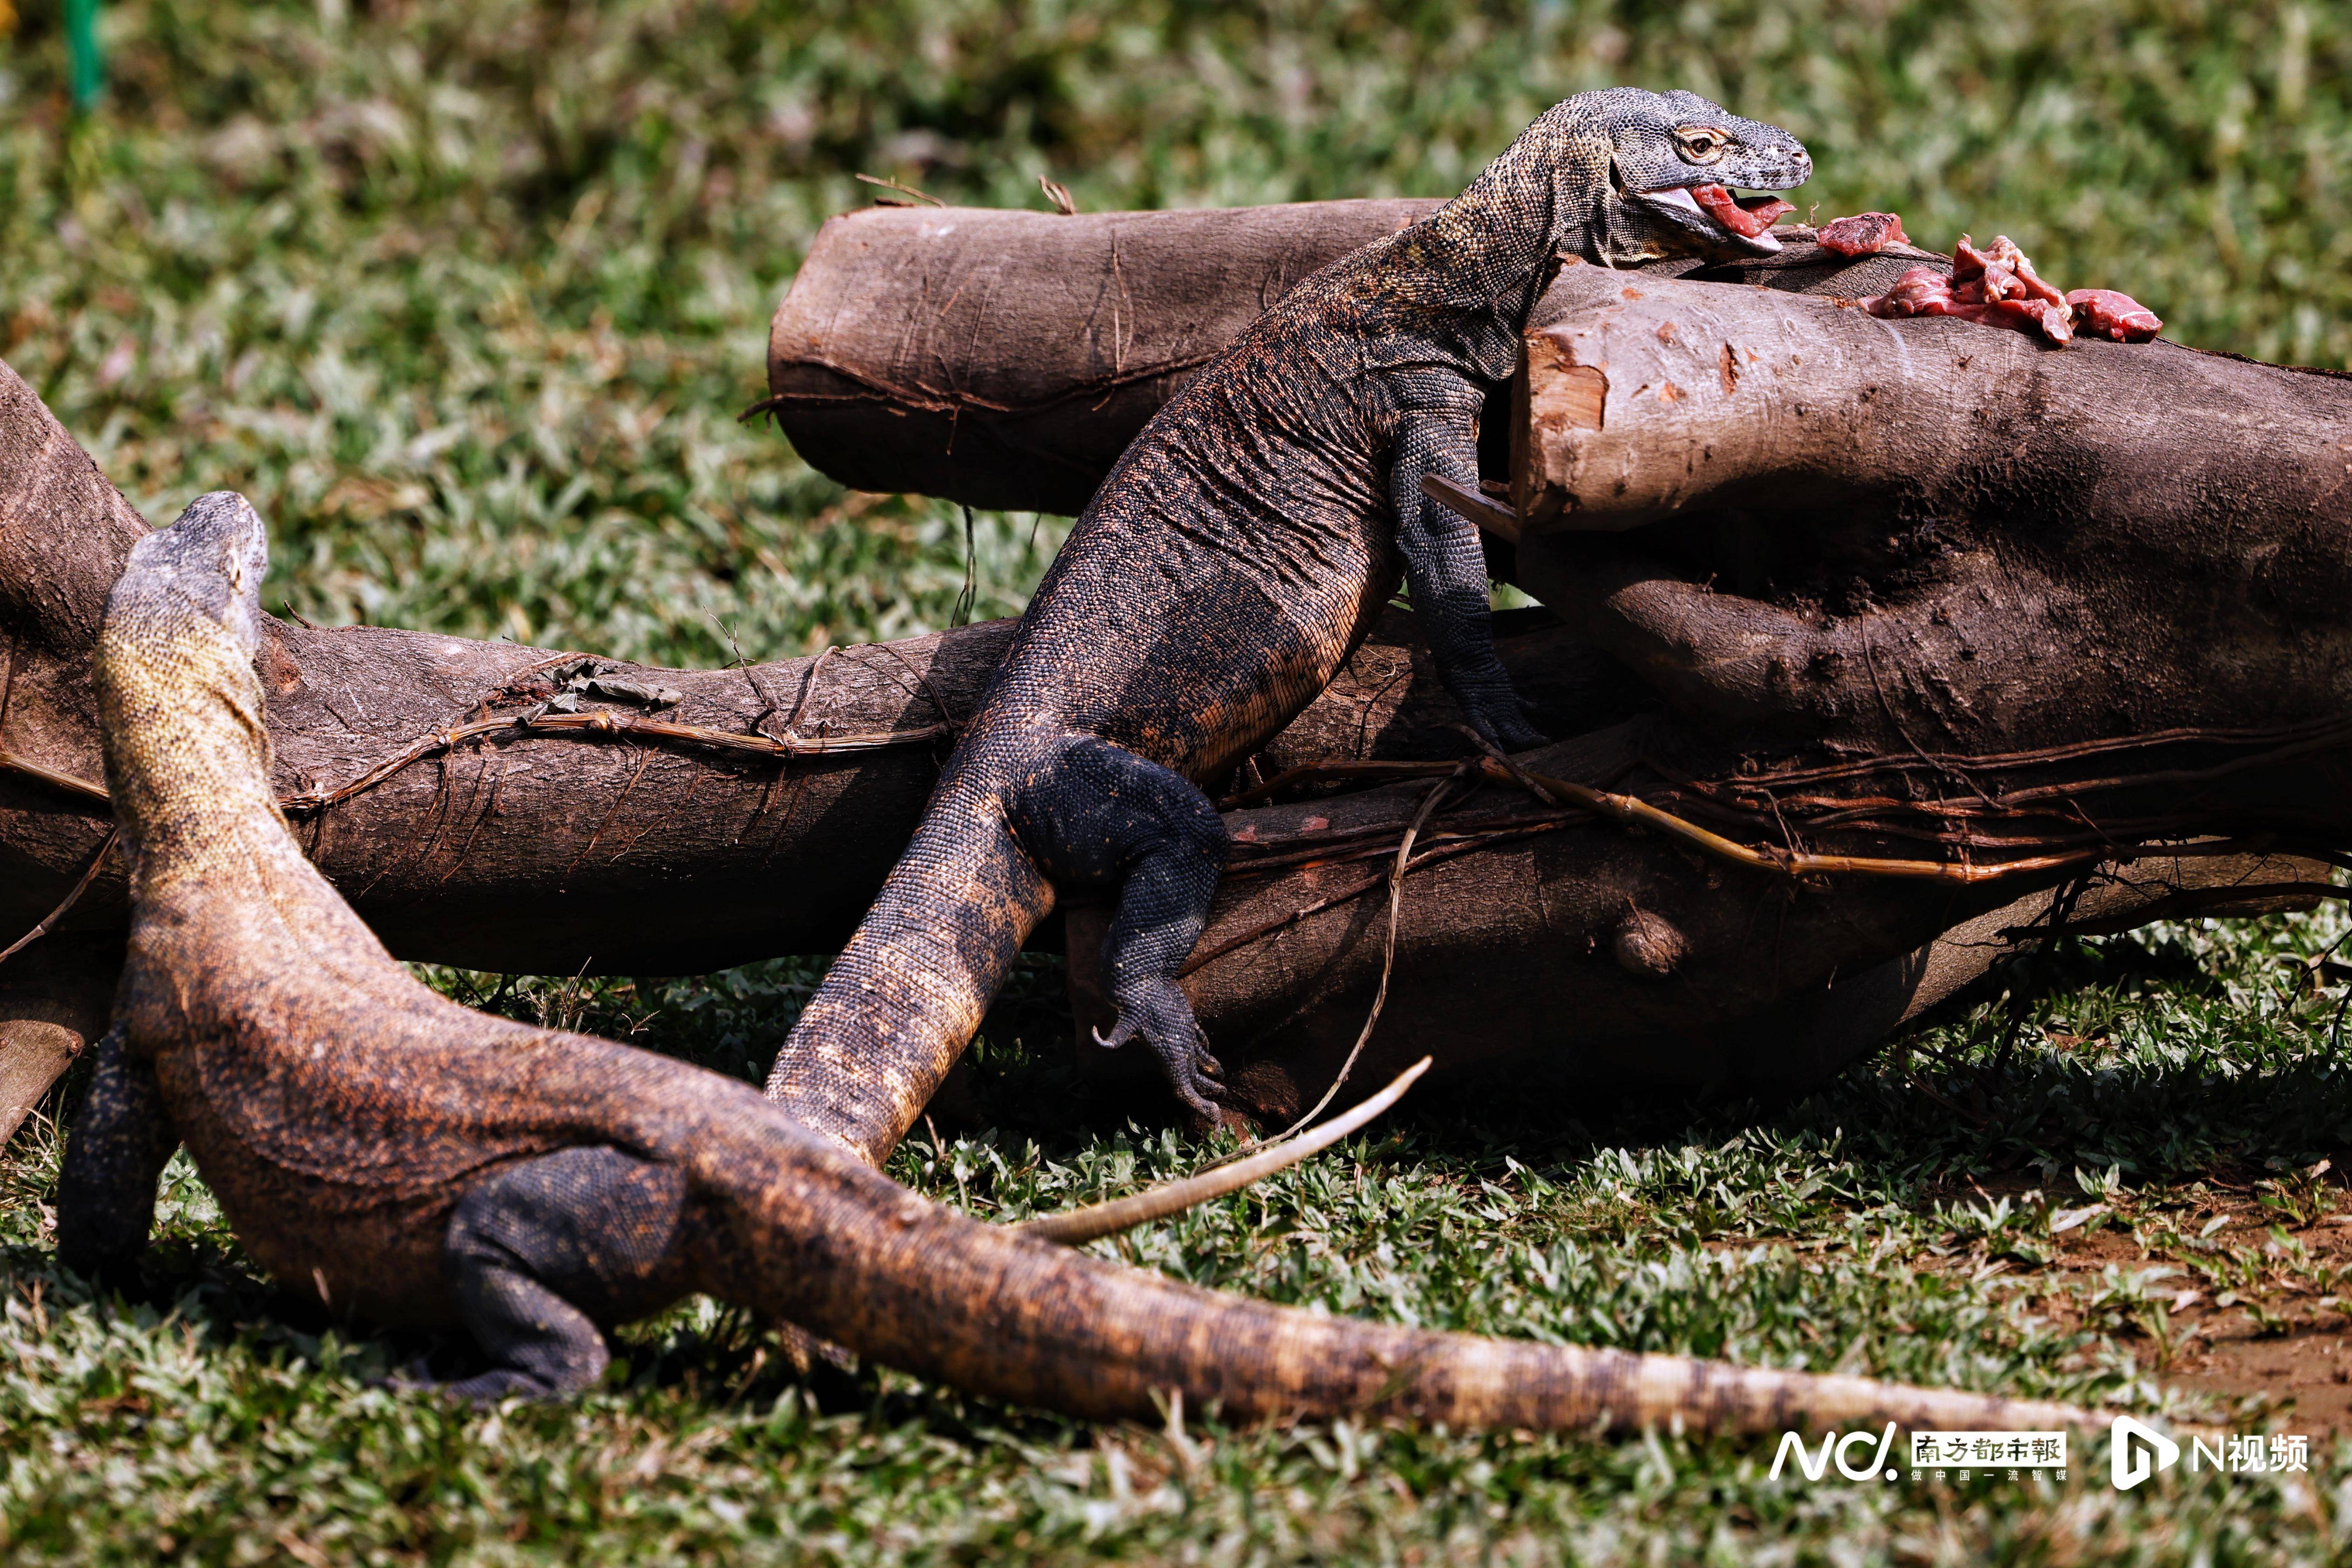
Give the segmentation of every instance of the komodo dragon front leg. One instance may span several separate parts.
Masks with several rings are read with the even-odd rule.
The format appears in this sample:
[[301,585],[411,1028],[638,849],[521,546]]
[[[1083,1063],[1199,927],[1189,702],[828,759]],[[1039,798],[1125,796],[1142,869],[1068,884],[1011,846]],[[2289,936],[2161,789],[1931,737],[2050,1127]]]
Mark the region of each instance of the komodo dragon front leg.
[[1433,476],[1477,489],[1476,420],[1484,401],[1484,390],[1469,378],[1440,369],[1398,375],[1394,384],[1405,406],[1398,419],[1390,494],[1398,517],[1397,544],[1406,583],[1442,679],[1477,729],[1507,752],[1543,745],[1546,738],[1529,722],[1493,644],[1486,555],[1475,524],[1428,495],[1422,481]]
[[1137,437],[1080,518],[1031,605],[904,858],[780,1051],[767,1087],[772,1099],[874,1163],[887,1155],[968,1042],[1029,931],[1061,898],[1106,899],[1117,906],[1102,959],[1119,1014],[1110,1042],[1142,1038],[1195,1117],[1212,1119],[1223,1090],[1176,977],[1204,922],[1226,846],[1202,788],[1258,747],[1322,689],[1403,574],[1445,679],[1489,741],[1506,747],[1537,742],[1492,647],[1483,561],[1469,526],[1427,501],[1419,481],[1431,473],[1475,483],[1475,417],[1486,391],[1513,374],[1528,315],[1565,255],[1596,260],[1778,249],[1760,220],[1717,221],[1733,205],[1722,186],[1785,189],[1810,176],[1811,159],[1794,138],[1690,94],[1622,89],[1572,97],[1543,115],[1454,202],[1307,278],[1198,374]]
[[1968,1430],[2087,1424],[2083,1410],[1875,1382],[1396,1328],[1220,1296],[961,1215],[898,1187],[734,1079],[638,1049],[475,1014],[426,989],[394,962],[303,855],[274,800],[256,657],[264,557],[259,520],[237,497],[210,496],[135,547],[109,603],[95,665],[108,776],[132,870],[133,922],[96,1117],[74,1127],[58,1203],[60,1254],[78,1269],[108,1266],[143,1236],[153,1199],[152,1153],[176,1128],[245,1246],[277,1279],[365,1320],[466,1328],[492,1363],[457,1388],[477,1395],[563,1393],[588,1386],[607,1364],[604,1330],[696,1289],[799,1325],[867,1356],[977,1394],[1095,1418],[1147,1418],[1170,1390],[1234,1418],[1392,1416],[1461,1426],[1571,1430],[1675,1423],[1719,1431],[1884,1421]]

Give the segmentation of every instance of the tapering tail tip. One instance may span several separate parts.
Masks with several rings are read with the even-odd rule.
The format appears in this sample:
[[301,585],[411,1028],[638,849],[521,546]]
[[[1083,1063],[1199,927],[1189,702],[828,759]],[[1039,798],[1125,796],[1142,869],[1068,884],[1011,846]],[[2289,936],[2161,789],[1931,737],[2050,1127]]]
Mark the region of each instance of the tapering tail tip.
[[1532,1429],[1564,1433],[1653,1428],[1751,1436],[1894,1422],[1905,1427],[1972,1431],[2078,1429],[2098,1424],[2093,1413],[2057,1404],[1710,1361],[1420,1330],[1322,1314],[1203,1290],[928,1204],[802,1131],[776,1125],[777,1142],[730,1149],[729,1131],[715,1126],[696,1152],[714,1188],[738,1194],[743,1227],[729,1255],[742,1271],[727,1293],[870,1357],[970,1392],[1088,1419],[1148,1419],[1171,1394],[1232,1421],[1358,1416],[1474,1429]]

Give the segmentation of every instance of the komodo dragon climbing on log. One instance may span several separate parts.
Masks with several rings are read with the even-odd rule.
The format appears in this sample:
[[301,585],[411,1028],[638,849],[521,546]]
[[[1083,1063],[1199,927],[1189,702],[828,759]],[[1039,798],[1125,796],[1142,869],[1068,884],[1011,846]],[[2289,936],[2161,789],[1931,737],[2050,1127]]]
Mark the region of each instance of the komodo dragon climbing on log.
[[1403,574],[1444,680],[1480,732],[1507,750],[1540,744],[1491,646],[1486,572],[1475,526],[1423,496],[1426,476],[1476,485],[1476,419],[1490,387],[1513,374],[1529,312],[1566,257],[1601,261],[1770,251],[1769,215],[1735,205],[1724,187],[1786,189],[1810,177],[1811,158],[1796,139],[1688,93],[1618,89],[1570,97],[1545,113],[1457,198],[1424,219],[1330,264],[1286,295],[1153,417],[1105,480],[1040,585],[906,853],[779,1053],[766,1091],[803,1121],[878,1163],[911,1123],[978,1026],[1027,932],[1064,897],[1115,897],[1102,964],[1118,1016],[1106,1046],[1143,1038],[1187,1108],[1211,1119],[1223,1087],[1177,977],[1205,922],[1226,848],[1223,824],[1199,785],[1252,752],[1323,689]]
[[699,1290],[810,1328],[866,1355],[972,1392],[1092,1418],[1146,1417],[1170,1389],[1235,1418],[1376,1414],[1466,1426],[1569,1429],[1659,1424],[1747,1431],[1883,1421],[1967,1430],[2087,1424],[2081,1409],[1878,1382],[1388,1327],[1220,1296],[963,1216],[899,1188],[739,1081],[639,1049],[475,1014],[427,990],[396,963],[303,855],[273,796],[257,657],[265,548],[259,518],[236,496],[216,493],[137,545],[107,607],[96,663],[107,774],[133,868],[130,959],[88,1102],[72,1132],[58,1203],[60,1253],[83,1272],[126,1261],[146,1240],[163,1152],[181,1136],[246,1247],[280,1281],[377,1322],[464,1325],[494,1364],[450,1388],[475,1398],[577,1391],[598,1379],[609,1357],[601,1329]]

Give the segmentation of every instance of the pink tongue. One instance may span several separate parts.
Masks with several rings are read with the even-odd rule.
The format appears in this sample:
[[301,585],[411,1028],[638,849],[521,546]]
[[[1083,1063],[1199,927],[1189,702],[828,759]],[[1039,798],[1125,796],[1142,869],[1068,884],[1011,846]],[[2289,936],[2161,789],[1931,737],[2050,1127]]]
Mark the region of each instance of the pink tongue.
[[1751,198],[1752,205],[1742,205],[1724,185],[1711,184],[1690,188],[1689,194],[1711,217],[1729,230],[1745,237],[1754,237],[1771,226],[1780,216],[1794,210],[1792,204],[1771,196]]

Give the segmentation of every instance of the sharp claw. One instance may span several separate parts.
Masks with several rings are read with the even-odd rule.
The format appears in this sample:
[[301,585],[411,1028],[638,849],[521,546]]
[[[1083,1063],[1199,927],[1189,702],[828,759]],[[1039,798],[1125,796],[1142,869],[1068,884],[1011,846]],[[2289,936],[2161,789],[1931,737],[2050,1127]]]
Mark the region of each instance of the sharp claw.
[[1115,1025],[1114,1035],[1107,1039],[1097,1026],[1089,1029],[1094,1041],[1099,1047],[1108,1049],[1118,1049],[1130,1036],[1125,1024]]

